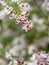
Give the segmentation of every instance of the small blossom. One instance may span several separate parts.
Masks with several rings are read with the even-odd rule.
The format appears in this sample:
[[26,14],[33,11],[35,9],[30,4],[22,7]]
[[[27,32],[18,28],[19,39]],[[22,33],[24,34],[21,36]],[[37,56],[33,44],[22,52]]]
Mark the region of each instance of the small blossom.
[[10,14],[9,18],[12,19],[15,17],[16,12],[14,10],[11,15]]
[[5,11],[6,14],[10,14],[13,9],[12,7],[6,6],[4,11]]
[[32,22],[27,22],[29,23],[25,23],[22,27],[22,29],[24,29],[26,31],[30,30],[31,28],[32,30]]

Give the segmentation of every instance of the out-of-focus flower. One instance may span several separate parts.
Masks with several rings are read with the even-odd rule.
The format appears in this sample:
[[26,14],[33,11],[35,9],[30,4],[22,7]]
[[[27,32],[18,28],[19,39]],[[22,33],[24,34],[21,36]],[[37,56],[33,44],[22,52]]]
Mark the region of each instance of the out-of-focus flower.
[[[33,63],[31,64],[35,63],[35,65],[49,65],[48,62],[49,62],[49,58],[47,57],[49,57],[49,53],[44,52],[46,51],[40,51],[42,52],[35,53],[33,54],[30,61],[32,61],[28,64]],[[48,59],[48,60],[47,61],[47,59]]]
[[35,50],[36,52],[37,50],[37,46],[32,44],[32,46],[31,44],[28,48],[28,54],[33,54]]
[[37,24],[35,27],[38,32],[40,32],[46,29],[47,28],[45,24],[44,23],[44,19],[43,18],[39,18],[37,15],[33,15],[32,19],[33,23],[33,24]]
[[0,58],[0,65],[7,65],[6,61],[4,60],[6,59]]
[[[10,44],[8,49],[7,47],[8,47],[7,45],[6,50],[7,54],[6,52],[5,57],[8,56],[9,53],[9,56],[15,56],[13,57],[21,56],[25,56],[26,53],[24,49],[26,46],[25,42],[26,43],[23,35],[22,37],[18,37],[14,38],[14,39],[11,44],[11,46]],[[8,58],[7,57],[7,59],[8,59]]]
[[8,52],[5,53],[5,58],[8,59],[12,59],[12,57],[10,53]]
[[4,10],[0,11],[0,18],[1,20],[4,19],[5,15],[4,11],[2,11]]
[[49,4],[48,0],[45,0],[43,4],[42,5],[43,8],[47,11],[49,11]]
[[3,4],[1,5],[6,6],[6,2],[5,4],[4,0],[0,0],[0,4]]
[[18,65],[18,61],[17,63],[16,59],[13,60],[13,65]]
[[39,18],[35,13],[32,17],[33,24],[34,23],[36,23],[42,25],[44,23],[44,19],[43,18]]
[[46,63],[43,62],[39,63],[39,65],[46,65],[44,64]]

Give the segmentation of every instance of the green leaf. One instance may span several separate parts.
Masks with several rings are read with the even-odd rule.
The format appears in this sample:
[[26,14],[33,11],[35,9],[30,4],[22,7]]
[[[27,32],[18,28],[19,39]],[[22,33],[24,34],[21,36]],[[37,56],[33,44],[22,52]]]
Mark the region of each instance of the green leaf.
[[5,47],[12,42],[13,38],[14,37],[7,36],[9,37],[4,37],[2,41],[3,46]]

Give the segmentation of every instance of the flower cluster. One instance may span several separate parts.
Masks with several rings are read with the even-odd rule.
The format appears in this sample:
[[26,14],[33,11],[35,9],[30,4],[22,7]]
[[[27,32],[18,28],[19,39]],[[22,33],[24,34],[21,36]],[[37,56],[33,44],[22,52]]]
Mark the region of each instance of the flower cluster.
[[40,51],[42,52],[34,53],[30,59],[30,61],[25,61],[24,63],[23,59],[17,58],[11,61],[13,62],[9,63],[9,65],[13,65],[11,64],[16,65],[20,64],[25,65],[49,65],[49,53],[44,52],[46,51]]
[[17,25],[18,23],[22,23],[22,29],[24,29],[26,31],[30,29],[31,27],[32,29],[32,24],[31,20],[29,21],[26,16],[30,15],[29,14],[30,7],[28,3],[22,3],[18,5],[20,8],[21,9],[17,12],[14,10],[10,16],[9,15],[10,19],[11,19],[15,18],[16,20]]
[[22,37],[18,37],[14,38],[14,39],[10,45],[6,46],[5,58],[8,60],[10,60],[14,57],[20,57],[18,56],[23,57],[26,55],[26,49],[25,51],[26,47],[26,43],[23,35]]
[[20,65],[18,64],[23,65],[28,65],[22,60],[24,59],[17,58],[15,59],[14,59],[7,65]]
[[[4,7],[3,11],[0,11],[1,12],[3,12],[3,14],[0,14],[0,18],[1,18],[5,15],[10,15],[9,18],[11,19],[15,19],[17,24],[19,23],[23,23],[22,26],[22,28],[26,31],[32,28],[32,22],[28,20],[26,16],[30,15],[29,14],[29,11],[31,8],[29,4],[27,3],[17,3],[20,1],[16,0],[11,0],[12,4],[15,3],[18,5],[15,7],[19,7],[17,8],[19,9],[16,8],[16,11],[15,8],[12,6],[10,6],[5,3],[4,0],[0,0],[0,2],[5,8]],[[3,4],[4,4],[5,5],[3,5]]]
[[41,51],[43,52],[40,52],[33,54],[31,58],[31,62],[28,63],[28,65],[49,65],[49,53],[44,52],[46,51]]
[[48,0],[45,0],[43,4],[42,5],[43,8],[47,11],[49,11],[49,4]]
[[0,11],[0,18],[1,20],[4,19],[5,16],[10,14],[13,9],[13,8],[7,5],[4,1],[5,0],[0,0],[0,4],[4,7],[3,10]]

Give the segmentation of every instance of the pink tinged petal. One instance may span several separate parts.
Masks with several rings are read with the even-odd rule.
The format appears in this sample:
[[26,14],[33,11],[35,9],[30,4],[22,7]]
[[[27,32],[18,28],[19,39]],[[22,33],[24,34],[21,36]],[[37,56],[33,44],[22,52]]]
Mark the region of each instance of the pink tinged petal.
[[21,16],[24,16],[24,14],[21,14]]
[[39,65],[44,65],[42,63]]
[[42,62],[40,63],[38,64],[40,65],[44,65],[46,64]]
[[24,24],[27,24],[28,22],[28,20],[26,19],[24,19]]
[[16,60],[19,64],[20,62],[19,58],[18,57]]
[[22,28],[26,31],[28,31],[30,28],[31,27],[27,24],[25,24],[25,26],[24,24]]
[[18,19],[16,20],[17,24],[20,23],[22,23],[22,20],[20,19]]
[[0,0],[0,1],[4,1],[2,0]]

